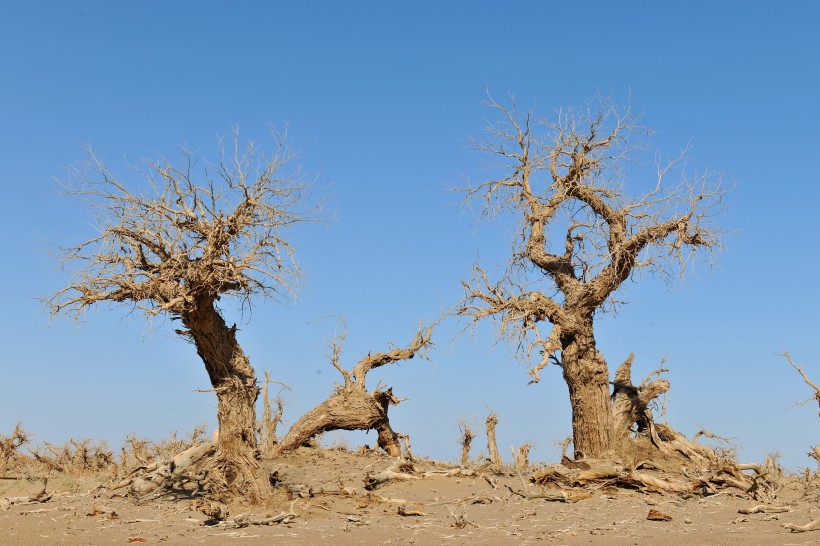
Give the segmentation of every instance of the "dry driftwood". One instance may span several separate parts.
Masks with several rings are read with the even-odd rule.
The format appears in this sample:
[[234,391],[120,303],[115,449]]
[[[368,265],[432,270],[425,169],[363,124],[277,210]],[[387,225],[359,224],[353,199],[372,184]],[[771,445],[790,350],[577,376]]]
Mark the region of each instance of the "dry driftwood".
[[47,492],[48,477],[43,478],[43,487],[41,491],[34,495],[30,496],[17,496],[0,498],[0,510],[8,510],[13,505],[35,504],[48,502],[52,498],[53,494]]
[[793,533],[807,532],[809,531],[820,530],[820,519],[816,519],[809,523],[801,526],[799,525],[789,523],[781,525],[785,528],[789,529]]
[[406,517],[423,517],[429,515],[422,511],[410,508],[406,506],[399,506],[397,510],[398,515]]
[[776,506],[756,505],[750,508],[743,508],[738,510],[738,513],[744,514],[767,513],[779,513],[792,512],[793,508],[790,506]]
[[242,528],[254,525],[267,525],[286,524],[294,522],[298,516],[298,515],[291,511],[287,512],[284,511],[274,516],[265,516],[261,517],[252,515],[242,515],[235,517],[232,524],[227,525],[228,528]]
[[372,490],[386,483],[397,481],[417,480],[421,477],[402,472],[397,472],[390,470],[385,470],[374,474],[367,474],[364,479],[365,489]]
[[182,480],[190,479],[192,470],[200,463],[215,454],[217,445],[213,442],[204,442],[191,447],[167,460],[155,462],[149,465],[136,468],[123,478],[116,482],[105,487],[110,491],[115,491],[129,486],[129,493],[136,497],[143,497],[156,492],[162,493]]

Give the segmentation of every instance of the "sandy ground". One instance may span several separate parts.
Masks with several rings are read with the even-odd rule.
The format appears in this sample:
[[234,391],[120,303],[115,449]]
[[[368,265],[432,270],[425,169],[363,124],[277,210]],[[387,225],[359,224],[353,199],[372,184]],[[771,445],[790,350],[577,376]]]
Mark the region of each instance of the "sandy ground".
[[[453,466],[421,462],[415,466],[418,471],[439,472],[420,479],[387,483],[370,492],[364,488],[364,476],[396,466],[392,459],[377,454],[358,455],[343,451],[304,448],[267,466],[279,476],[283,500],[264,508],[230,507],[230,516],[222,523],[206,524],[207,517],[194,508],[195,501],[187,498],[138,500],[92,491],[103,477],[52,476],[47,487],[52,499],[41,503],[9,503],[16,497],[32,495],[42,489],[42,480],[0,480],[0,545],[43,545],[58,544],[87,545],[142,543],[189,544],[454,544],[598,544],[605,545],[666,544],[702,544],[797,545],[820,544],[820,530],[795,534],[783,527],[784,522],[803,525],[820,518],[820,503],[800,501],[798,488],[782,490],[778,506],[789,505],[792,512],[743,514],[737,511],[760,504],[730,490],[703,497],[610,488],[598,489],[575,503],[523,498],[509,490],[537,492],[534,485],[525,490],[518,476],[448,476],[443,474]],[[234,518],[241,515],[250,519],[292,511],[296,516],[291,523],[237,527]],[[648,521],[650,509],[671,517],[670,521]]]

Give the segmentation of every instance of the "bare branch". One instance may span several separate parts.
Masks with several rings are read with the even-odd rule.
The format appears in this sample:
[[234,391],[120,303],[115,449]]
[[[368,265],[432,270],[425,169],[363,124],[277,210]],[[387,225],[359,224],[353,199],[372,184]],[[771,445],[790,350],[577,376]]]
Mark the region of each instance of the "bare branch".
[[790,355],[786,350],[782,354],[788,361],[791,366],[799,373],[804,381],[808,386],[814,390],[814,398],[818,403],[820,407],[820,386],[812,382],[808,377],[804,371],[802,366],[795,363]]
[[199,295],[214,299],[224,293],[248,300],[254,294],[279,298],[291,298],[301,276],[291,245],[283,238],[283,232],[295,224],[316,219],[317,207],[309,204],[308,187],[297,168],[287,169],[294,156],[285,134],[274,133],[275,152],[265,158],[252,141],[242,148],[237,131],[230,138],[234,153],[226,152],[224,139],[220,139],[220,158],[216,165],[208,165],[183,147],[178,164],[163,158],[145,161],[142,186],[117,178],[89,147],[87,160],[69,170],[68,179],[62,183],[65,195],[82,200],[95,213],[99,235],[76,246],[58,250],[63,265],[71,267],[72,283],[43,300],[49,315],[68,314],[79,319],[87,308],[104,301],[129,304],[150,316],[166,311],[179,316],[189,310]]
[[432,326],[426,328],[421,324],[419,329],[411,343],[405,348],[394,347],[391,351],[382,353],[370,354],[359,362],[354,368],[352,374],[356,384],[365,389],[365,378],[367,373],[373,369],[395,362],[412,358],[418,354],[423,358],[427,358],[427,350],[432,346]]

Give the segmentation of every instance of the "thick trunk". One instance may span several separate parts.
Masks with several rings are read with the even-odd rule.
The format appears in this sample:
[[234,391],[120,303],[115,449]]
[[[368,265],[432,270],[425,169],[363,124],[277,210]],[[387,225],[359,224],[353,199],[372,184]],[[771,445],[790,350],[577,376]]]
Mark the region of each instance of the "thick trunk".
[[373,429],[378,431],[378,445],[392,456],[401,456],[400,442],[396,434],[390,426],[387,414],[388,407],[394,400],[392,390],[367,393],[364,389],[353,384],[348,387],[340,387],[336,393],[319,405],[302,416],[291,428],[275,449],[274,454],[283,453],[304,445],[317,435],[332,430],[369,430]]
[[592,330],[592,321],[590,317],[584,330],[563,341],[562,359],[563,375],[568,386],[572,413],[573,437],[576,457],[603,458],[613,449],[613,414],[610,400],[609,377],[606,362],[596,348]]
[[267,481],[263,479],[258,460],[255,405],[259,392],[253,367],[237,342],[234,328],[228,328],[211,300],[199,301],[195,310],[183,316],[183,322],[188,329],[198,352],[204,363],[217,396],[219,432],[214,467],[209,474],[209,485],[214,496],[224,502],[239,497],[251,502],[258,502],[267,496],[269,488]]

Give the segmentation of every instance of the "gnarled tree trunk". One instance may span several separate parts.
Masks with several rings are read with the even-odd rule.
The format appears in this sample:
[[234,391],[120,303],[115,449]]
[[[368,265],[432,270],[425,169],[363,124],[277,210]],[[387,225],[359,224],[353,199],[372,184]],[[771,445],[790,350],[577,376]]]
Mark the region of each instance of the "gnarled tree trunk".
[[395,405],[399,401],[392,395],[392,388],[385,391],[377,390],[370,393],[354,383],[348,388],[340,385],[334,394],[328,399],[302,416],[291,428],[274,450],[275,455],[289,451],[306,444],[313,438],[321,433],[333,430],[378,430],[378,446],[390,455],[397,457],[401,456],[401,452],[399,440],[389,423],[387,412],[390,405]]
[[563,376],[568,386],[572,413],[573,440],[576,457],[603,458],[613,449],[613,416],[610,399],[609,376],[606,362],[596,348],[592,330],[592,321],[590,317],[588,327],[562,340],[562,360]]
[[219,432],[215,460],[209,474],[208,484],[214,497],[219,500],[228,501],[235,497],[241,497],[255,504],[269,495],[269,486],[262,473],[258,460],[259,454],[256,436],[256,419],[255,406],[260,390],[256,383],[255,371],[236,340],[235,327],[229,329],[210,298],[202,298],[191,311],[181,318],[206,367],[213,388],[217,395]]

